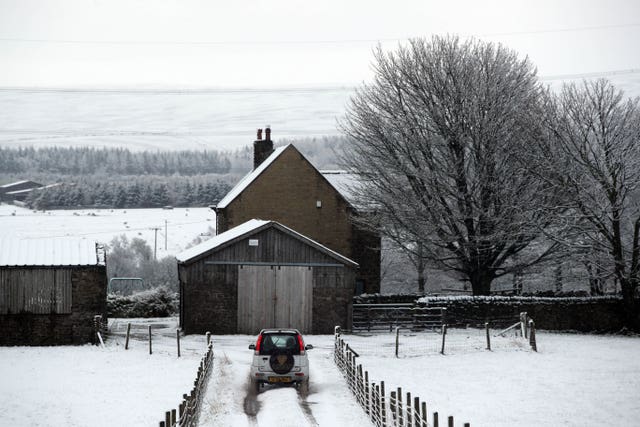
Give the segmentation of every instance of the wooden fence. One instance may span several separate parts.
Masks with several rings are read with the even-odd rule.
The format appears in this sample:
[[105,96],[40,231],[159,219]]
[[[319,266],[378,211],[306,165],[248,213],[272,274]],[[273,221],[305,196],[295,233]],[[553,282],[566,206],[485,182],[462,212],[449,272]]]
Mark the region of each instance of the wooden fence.
[[[370,381],[368,371],[356,361],[359,356],[341,337],[340,327],[336,327],[335,331],[334,354],[334,361],[346,379],[348,387],[373,424],[380,427],[438,427],[443,426],[454,427],[454,417],[450,416],[445,420],[440,420],[438,412],[433,412],[430,418],[426,403],[417,396],[412,396],[408,391],[404,396],[401,387],[387,395],[384,380],[377,384]],[[470,427],[470,423],[464,423],[464,427]]]
[[352,321],[352,330],[372,332],[379,331],[391,331],[396,328],[400,328],[414,330],[419,330],[440,328],[444,322],[446,312],[446,308],[438,307],[423,307],[408,303],[392,303],[388,304],[353,304]]
[[159,427],[192,427],[198,425],[198,418],[203,397],[206,391],[207,384],[213,364],[213,344],[210,338],[210,333],[207,331],[207,351],[201,360],[193,387],[190,394],[183,394],[183,399],[178,408],[165,412],[165,420],[159,423]]

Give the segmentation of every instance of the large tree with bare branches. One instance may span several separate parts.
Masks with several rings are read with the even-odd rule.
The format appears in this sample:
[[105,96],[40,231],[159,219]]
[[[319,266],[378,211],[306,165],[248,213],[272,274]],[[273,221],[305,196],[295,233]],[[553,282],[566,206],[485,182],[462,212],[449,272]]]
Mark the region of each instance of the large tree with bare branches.
[[551,206],[548,211],[564,232],[550,236],[571,249],[589,254],[589,272],[598,270],[600,275],[613,275],[619,283],[630,316],[634,315],[634,296],[640,280],[640,100],[627,98],[608,81],[601,80],[565,85],[555,99],[548,124],[552,138],[542,142],[542,156],[530,157],[532,169],[552,185],[556,193],[562,193],[563,205]]
[[354,190],[376,213],[367,217],[368,226],[379,228],[385,236],[408,248],[406,242],[420,242],[420,256],[436,267],[455,272],[471,283],[474,295],[489,295],[492,280],[505,274],[519,271],[548,257],[556,245],[540,238],[539,224],[543,223],[536,206],[553,194],[545,191],[546,183],[533,174],[525,173],[517,160],[518,153],[538,147],[537,140],[544,137],[542,100],[544,93],[531,63],[502,46],[478,41],[462,41],[455,37],[435,37],[430,40],[416,39],[390,53],[377,49],[374,63],[375,81],[359,89],[351,100],[341,128],[351,141],[346,147],[343,160],[348,168],[362,177],[361,184]]

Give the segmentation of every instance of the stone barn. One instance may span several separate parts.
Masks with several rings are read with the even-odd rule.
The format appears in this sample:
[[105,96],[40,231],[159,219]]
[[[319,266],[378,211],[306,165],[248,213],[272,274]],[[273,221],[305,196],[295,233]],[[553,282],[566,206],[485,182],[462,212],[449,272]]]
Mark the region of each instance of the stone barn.
[[107,274],[104,249],[94,242],[77,239],[62,239],[48,240],[42,239],[24,240],[0,239],[0,345],[47,345],[82,344],[94,341],[94,315],[106,315]]
[[186,333],[203,333],[207,331],[218,334],[255,334],[265,327],[296,328],[306,333],[331,333],[336,325],[348,326],[357,266],[355,262],[277,222],[253,219],[235,227],[177,255],[180,289],[180,325]]

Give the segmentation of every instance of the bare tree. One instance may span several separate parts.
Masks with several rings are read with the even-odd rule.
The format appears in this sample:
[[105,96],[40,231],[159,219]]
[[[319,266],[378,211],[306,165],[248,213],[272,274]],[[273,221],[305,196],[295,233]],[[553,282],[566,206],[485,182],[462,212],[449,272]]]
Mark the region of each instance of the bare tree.
[[[353,190],[376,213],[367,217],[368,226],[379,228],[384,235],[404,247],[409,242],[419,242],[423,252],[420,256],[439,269],[457,272],[461,278],[470,282],[474,294],[489,295],[493,279],[542,261],[552,253],[555,244],[540,239],[538,211],[534,207],[551,194],[544,191],[546,184],[533,175],[525,173],[516,160],[516,153],[536,147],[535,141],[544,136],[542,125],[542,100],[544,93],[530,61],[518,59],[515,53],[499,45],[472,40],[464,42],[455,37],[435,37],[430,40],[416,39],[390,53],[384,53],[379,47],[375,54],[375,82],[360,88],[352,98],[341,126],[342,130],[352,141],[346,145],[343,161],[348,169],[362,176],[361,184]],[[525,251],[533,243],[536,250]]]
[[600,291],[600,279],[603,275],[612,274],[619,284],[630,315],[633,311],[635,294],[639,280],[640,254],[640,101],[628,99],[607,80],[602,79],[577,85],[573,84],[565,85],[556,100],[549,127],[555,137],[543,147],[544,154],[536,168],[540,176],[545,176],[567,203],[562,206],[551,209],[557,221],[566,231],[554,237],[563,243],[590,254],[587,267],[596,292]]

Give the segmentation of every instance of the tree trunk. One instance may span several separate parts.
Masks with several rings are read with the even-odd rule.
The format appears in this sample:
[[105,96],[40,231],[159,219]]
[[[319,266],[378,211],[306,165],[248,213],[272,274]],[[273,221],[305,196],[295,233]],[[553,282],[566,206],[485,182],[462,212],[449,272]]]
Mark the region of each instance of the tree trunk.
[[474,296],[485,295],[490,295],[491,283],[495,277],[487,272],[481,271],[479,272],[475,272],[469,275],[469,280],[471,284],[472,288],[472,293]]
[[634,331],[640,331],[640,315],[638,312],[638,305],[635,296],[637,285],[638,285],[637,280],[631,279],[624,279],[620,281],[624,307],[623,320],[626,327]]

